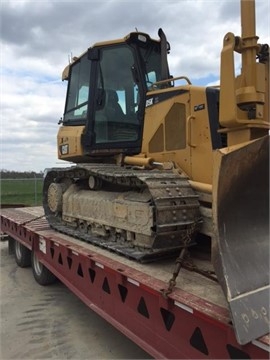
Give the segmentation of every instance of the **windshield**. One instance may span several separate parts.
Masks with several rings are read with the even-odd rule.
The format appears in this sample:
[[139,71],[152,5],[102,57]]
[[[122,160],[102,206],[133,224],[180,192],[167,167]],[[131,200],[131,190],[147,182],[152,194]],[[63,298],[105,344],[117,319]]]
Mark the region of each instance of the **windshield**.
[[148,46],[146,47],[138,47],[141,59],[143,63],[145,75],[145,78],[147,89],[150,89],[154,83],[162,80],[161,67],[161,55],[160,44],[155,42],[148,42]]

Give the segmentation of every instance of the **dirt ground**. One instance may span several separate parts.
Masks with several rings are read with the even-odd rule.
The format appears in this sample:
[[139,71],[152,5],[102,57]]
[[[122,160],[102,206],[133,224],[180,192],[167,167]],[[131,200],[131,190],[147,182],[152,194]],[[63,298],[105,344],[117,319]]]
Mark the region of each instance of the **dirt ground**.
[[33,359],[134,359],[150,359],[150,356],[91,310],[83,303],[60,282],[50,286],[44,287],[37,284],[33,277],[31,268],[23,269],[17,266],[13,256],[8,254],[8,242],[0,242],[1,258],[1,271],[0,275],[1,281],[1,351],[0,356],[1,360],[12,359],[28,360]]

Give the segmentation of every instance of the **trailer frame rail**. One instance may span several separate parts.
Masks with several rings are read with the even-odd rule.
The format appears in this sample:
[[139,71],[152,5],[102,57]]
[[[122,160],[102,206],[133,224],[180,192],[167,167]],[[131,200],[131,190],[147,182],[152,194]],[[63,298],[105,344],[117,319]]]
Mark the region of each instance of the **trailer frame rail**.
[[228,310],[218,306],[177,288],[165,299],[161,292],[168,286],[162,281],[115,260],[67,240],[68,236],[63,236],[50,228],[46,220],[33,215],[33,210],[29,211],[17,209],[3,209],[1,213],[1,230],[11,238],[21,243],[36,254],[40,262],[45,266],[90,308],[96,312],[138,345],[155,358],[224,359],[256,359],[269,358],[269,335],[263,337],[243,346],[238,344],[235,337]]

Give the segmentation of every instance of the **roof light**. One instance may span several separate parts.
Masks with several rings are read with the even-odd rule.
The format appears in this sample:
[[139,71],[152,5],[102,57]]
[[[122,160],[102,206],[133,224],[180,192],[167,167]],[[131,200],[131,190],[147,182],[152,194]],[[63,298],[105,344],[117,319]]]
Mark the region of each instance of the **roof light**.
[[139,40],[146,43],[147,41],[147,40],[146,36],[142,35],[143,34],[138,34],[138,40]]

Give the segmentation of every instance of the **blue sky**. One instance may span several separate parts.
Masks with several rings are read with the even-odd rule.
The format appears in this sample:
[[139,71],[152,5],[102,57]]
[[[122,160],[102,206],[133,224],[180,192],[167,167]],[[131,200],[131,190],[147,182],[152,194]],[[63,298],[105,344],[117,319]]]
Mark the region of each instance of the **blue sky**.
[[[154,1],[150,0],[138,1],[117,0],[103,1],[52,1],[3,0],[0,7],[1,42],[1,160],[0,168],[5,169],[23,171],[33,170],[41,171],[46,168],[59,165],[56,148],[56,139],[58,127],[58,121],[63,114],[66,83],[62,83],[61,78],[62,71],[67,64],[70,53],[74,56],[79,55],[96,42],[123,37],[136,29],[148,33],[154,38],[158,38],[157,31],[162,27],[171,45],[169,60],[171,72],[174,76],[187,76],[195,85],[205,85],[219,82],[219,59],[224,35],[230,31],[240,36],[239,0],[180,0]],[[269,17],[270,9],[269,0],[257,0],[257,33],[263,43],[269,43]]]

